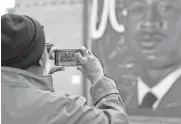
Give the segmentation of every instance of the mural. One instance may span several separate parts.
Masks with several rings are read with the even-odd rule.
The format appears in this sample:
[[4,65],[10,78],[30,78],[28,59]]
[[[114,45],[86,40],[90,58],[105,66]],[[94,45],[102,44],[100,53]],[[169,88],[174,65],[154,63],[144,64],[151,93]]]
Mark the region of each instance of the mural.
[[92,50],[95,54],[100,60],[104,68],[104,71],[108,77],[110,77],[116,81],[117,85],[119,88],[122,96],[125,102],[130,100],[125,96],[132,95],[127,92],[135,83],[133,83],[129,80],[135,80],[136,76],[134,64],[132,56],[129,50],[129,48],[125,40],[126,26],[126,20],[127,12],[124,7],[124,1],[122,0],[92,0],[91,16],[90,33],[92,40]]
[[[181,101],[177,100],[175,103],[173,99],[171,99],[175,96],[169,95],[167,100],[164,96],[163,100],[156,109],[152,108],[151,109],[147,107],[142,109],[138,103],[138,90],[137,92],[138,80],[139,74],[137,73],[138,69],[133,58],[133,54],[131,53],[132,49],[128,45],[129,34],[127,29],[129,25],[128,24],[131,20],[128,21],[128,9],[126,6],[126,0],[92,0],[91,3],[90,31],[92,50],[94,53],[100,60],[104,68],[104,72],[105,72],[107,76],[115,80],[119,90],[129,114],[134,115],[146,115],[150,116],[171,117],[181,117]],[[136,14],[136,10],[142,10],[134,8],[142,4],[139,2],[133,7]],[[151,100],[146,100],[150,102],[151,104]],[[181,85],[176,85],[179,86]],[[170,91],[173,92],[175,91]]]

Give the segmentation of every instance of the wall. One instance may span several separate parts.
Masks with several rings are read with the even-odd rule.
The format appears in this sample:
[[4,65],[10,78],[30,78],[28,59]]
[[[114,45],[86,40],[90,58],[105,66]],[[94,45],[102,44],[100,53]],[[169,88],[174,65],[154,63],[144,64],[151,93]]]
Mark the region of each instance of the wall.
[[[35,0],[23,1],[18,0],[20,1],[16,1],[16,7],[12,10],[10,10],[11,13],[22,14],[24,14],[34,18],[40,22],[44,27],[46,36],[46,42],[49,42],[60,48],[69,49],[76,48],[80,48],[81,45],[82,47],[82,27],[83,23],[82,14],[83,4],[79,3],[67,4],[58,3],[54,1],[56,3],[52,4],[53,0],[45,1],[39,1],[38,5]],[[78,94],[82,95],[82,87],[81,82],[75,82],[77,81],[72,82],[72,76],[75,76],[81,78],[81,73],[74,68],[65,68],[67,69],[63,72],[59,72],[53,75],[54,81],[54,87],[56,91],[63,90],[71,94]]]

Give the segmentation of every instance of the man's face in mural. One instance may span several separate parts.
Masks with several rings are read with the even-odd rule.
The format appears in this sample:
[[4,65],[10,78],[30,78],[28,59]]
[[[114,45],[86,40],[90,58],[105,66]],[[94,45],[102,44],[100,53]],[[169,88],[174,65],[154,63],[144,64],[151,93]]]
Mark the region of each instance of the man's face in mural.
[[128,21],[127,19],[128,25],[128,39],[127,39],[130,46],[138,61],[139,59],[140,61],[145,63],[152,67],[157,68],[159,68],[166,67],[179,61],[181,57],[181,0],[125,0],[126,2],[126,6],[128,10]]

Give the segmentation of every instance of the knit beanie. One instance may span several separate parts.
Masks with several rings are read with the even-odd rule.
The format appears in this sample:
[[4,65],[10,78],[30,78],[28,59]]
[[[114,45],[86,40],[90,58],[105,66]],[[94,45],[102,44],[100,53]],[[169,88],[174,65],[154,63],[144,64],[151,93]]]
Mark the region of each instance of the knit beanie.
[[4,14],[6,15],[1,16],[1,65],[4,66],[12,67],[21,69],[25,69],[33,65],[38,63],[39,59],[40,60],[44,50],[45,46],[45,37],[43,28],[38,21],[34,20],[34,19],[24,15],[8,14]]

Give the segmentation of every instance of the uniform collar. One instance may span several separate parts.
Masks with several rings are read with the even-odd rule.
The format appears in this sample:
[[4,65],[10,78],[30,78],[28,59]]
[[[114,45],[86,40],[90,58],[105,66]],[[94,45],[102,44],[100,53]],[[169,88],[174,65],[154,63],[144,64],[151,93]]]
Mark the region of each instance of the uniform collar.
[[137,87],[138,91],[138,102],[139,106],[141,104],[143,99],[145,95],[149,92],[153,93],[157,98],[157,100],[154,105],[153,107],[156,108],[160,102],[161,100],[174,84],[176,81],[181,75],[181,67],[179,68],[173,72],[171,73],[166,77],[158,83],[158,84],[151,88],[146,85],[142,80],[141,78],[138,78],[138,83]]

